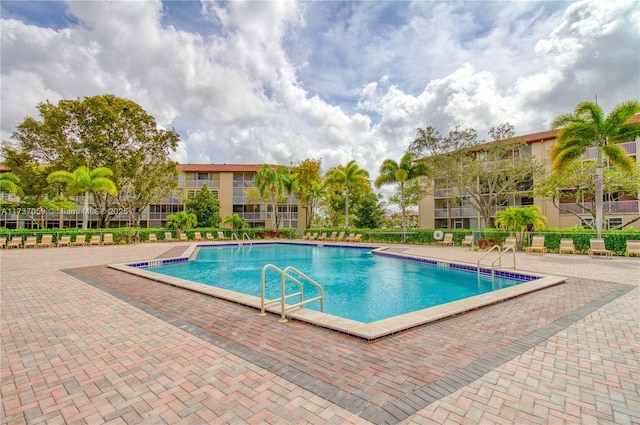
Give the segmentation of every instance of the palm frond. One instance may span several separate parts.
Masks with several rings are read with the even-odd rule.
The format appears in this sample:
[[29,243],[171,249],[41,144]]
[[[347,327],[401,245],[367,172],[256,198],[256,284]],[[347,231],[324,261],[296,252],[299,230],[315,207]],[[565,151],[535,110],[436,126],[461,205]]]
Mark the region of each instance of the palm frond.
[[599,127],[605,120],[603,111],[601,107],[597,104],[593,102],[589,101],[584,101],[575,106],[575,114],[580,117],[585,121],[594,124]]
[[614,144],[610,144],[602,147],[604,153],[609,160],[618,168],[624,171],[631,171],[635,168],[635,163],[633,159],[629,156],[623,148]]

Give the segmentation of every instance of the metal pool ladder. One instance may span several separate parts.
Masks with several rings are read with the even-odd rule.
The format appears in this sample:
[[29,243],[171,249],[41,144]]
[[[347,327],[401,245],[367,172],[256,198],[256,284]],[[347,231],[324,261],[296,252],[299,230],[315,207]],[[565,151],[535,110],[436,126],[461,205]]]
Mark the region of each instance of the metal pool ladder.
[[[265,308],[275,304],[280,303],[281,318],[278,320],[281,322],[287,322],[286,316],[286,312],[295,308],[302,307],[307,304],[316,301],[320,300],[320,311],[323,312],[324,308],[324,299],[322,286],[292,266],[289,266],[282,270],[272,264],[268,264],[263,267],[261,274],[261,311],[260,315],[266,315]],[[281,293],[280,297],[272,300],[265,300],[265,278],[266,272],[271,269],[280,274],[281,278]],[[319,289],[319,295],[310,299],[304,300],[304,285],[298,278],[305,280]],[[288,295],[286,294],[285,285],[287,278],[298,284],[299,291]],[[298,296],[300,300],[298,303],[287,305],[285,300]],[[291,274],[297,275],[297,278]]]
[[502,266],[502,256],[508,252],[511,251],[513,255],[513,265],[512,267],[515,271],[516,267],[516,260],[515,249],[513,245],[509,245],[502,251],[499,245],[495,245],[490,249],[477,261],[477,272],[479,276],[481,272],[481,268],[480,270],[482,260],[493,251],[497,249],[499,254],[497,258],[491,263],[491,276],[494,277],[495,275],[495,268],[496,262],[498,262],[498,266],[502,268],[507,268]]

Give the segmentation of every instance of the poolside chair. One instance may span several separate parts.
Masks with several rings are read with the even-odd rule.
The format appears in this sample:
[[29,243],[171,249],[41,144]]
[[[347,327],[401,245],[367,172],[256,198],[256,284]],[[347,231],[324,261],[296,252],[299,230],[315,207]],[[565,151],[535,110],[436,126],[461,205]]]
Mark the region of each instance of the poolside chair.
[[70,246],[71,242],[70,237],[69,235],[64,235],[60,237],[61,238],[57,241],[57,245],[58,247],[65,246]]
[[106,233],[105,232],[104,237],[102,244],[105,245],[114,245],[113,234],[111,233]]
[[446,233],[442,241],[437,241],[437,245],[448,246],[452,246],[454,245],[453,238],[453,233]]
[[338,236],[333,240],[337,241],[341,241],[345,239],[345,232],[343,231],[341,231]]
[[631,255],[640,255],[640,240],[627,240],[626,245],[626,249],[625,256],[629,257]]
[[211,241],[215,240],[214,239],[214,237],[212,233],[211,232],[207,232],[205,236],[206,240]]
[[46,234],[41,237],[41,241],[37,245],[38,248],[45,247],[51,247],[53,246],[53,242],[52,241],[53,235],[51,234]]
[[469,246],[467,247],[471,248],[473,244],[473,235],[465,235],[465,237],[461,244],[464,248],[464,246]]
[[337,239],[337,232],[335,231],[334,230],[328,238],[327,236],[327,240],[332,241]]
[[172,232],[165,232],[164,235],[164,239],[162,239],[166,242],[173,242]]
[[6,238],[2,237],[0,237],[0,249],[6,248],[7,244],[7,242]]
[[310,239],[312,235],[311,232],[307,232],[304,236],[303,238],[304,240],[308,240]]
[[94,234],[93,236],[92,234],[89,242],[89,246],[94,245],[101,245],[102,241],[101,240],[101,236],[98,234]]
[[157,236],[155,233],[150,233],[148,236],[148,242],[156,242],[158,241]]
[[182,242],[187,242],[189,241],[188,236],[186,233],[187,232],[180,232],[179,235],[179,241]]
[[20,236],[13,236],[11,240],[7,245],[7,249],[14,248],[21,248],[22,246],[22,237]]
[[37,240],[36,236],[27,236],[27,237],[23,244],[23,248],[26,248],[31,247],[36,248],[37,244]]
[[526,250],[526,254],[528,254],[532,252],[540,252],[544,255],[545,254],[547,250],[544,244],[545,240],[544,236],[533,236],[531,246],[527,247]]
[[84,234],[79,234],[77,235],[76,236],[75,240],[72,244],[71,242],[71,246],[86,246],[86,235]]
[[230,240],[230,238],[225,236],[224,232],[223,231],[219,231],[218,230],[217,235],[218,240]]
[[197,231],[195,232],[194,233],[194,241],[201,241],[202,239],[201,232]]
[[324,232],[318,237],[318,240],[323,241],[327,240],[327,234],[328,233]]
[[345,239],[346,241],[351,242],[358,242],[361,240],[362,236],[362,234],[356,234],[355,236],[351,237],[351,236]]
[[573,240],[573,239],[572,239],[565,238],[561,239],[559,251],[560,254],[564,253],[568,253],[575,254],[575,246]]
[[592,255],[604,255],[608,258],[612,258],[613,252],[606,249],[604,240],[595,238],[590,240],[590,247],[588,251],[589,258],[594,256]]
[[517,251],[517,242],[515,237],[507,237],[505,240],[504,244],[502,246],[503,250],[509,248],[507,247],[512,246],[514,251]]

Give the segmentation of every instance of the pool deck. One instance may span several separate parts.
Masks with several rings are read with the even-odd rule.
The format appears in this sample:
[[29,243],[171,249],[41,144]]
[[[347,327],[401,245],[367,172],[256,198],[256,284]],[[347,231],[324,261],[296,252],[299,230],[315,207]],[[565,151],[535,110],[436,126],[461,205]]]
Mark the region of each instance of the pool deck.
[[[0,424],[76,423],[81,424],[219,424],[399,424],[532,424],[640,424],[640,258],[590,258],[585,255],[517,254],[518,270],[567,277],[567,282],[370,342],[294,320],[280,324],[276,315],[261,317],[255,309],[120,272],[106,265],[180,256],[195,243],[160,243],[136,245],[0,250],[1,319]],[[474,265],[481,253],[458,247],[394,245],[392,251]]]

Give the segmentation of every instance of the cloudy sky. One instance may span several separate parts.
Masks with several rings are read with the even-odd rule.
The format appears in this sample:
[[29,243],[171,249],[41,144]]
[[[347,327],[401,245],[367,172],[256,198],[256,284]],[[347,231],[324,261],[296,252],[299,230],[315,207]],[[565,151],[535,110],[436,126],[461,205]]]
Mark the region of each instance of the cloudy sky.
[[354,159],[374,177],[384,158],[399,160],[419,127],[434,126],[443,134],[456,125],[475,128],[484,139],[489,128],[508,121],[519,135],[547,130],[553,116],[572,111],[577,102],[596,99],[606,111],[624,100],[640,99],[640,12],[637,1],[284,1],[1,1],[1,137],[6,141],[25,116],[35,116],[37,103],[111,93],[135,101],[156,118],[160,126],[177,130],[182,141],[173,158],[183,163],[295,163],[306,158],[321,159],[324,170]]

